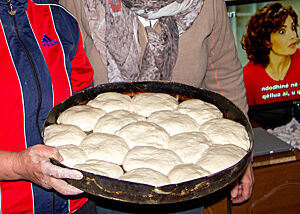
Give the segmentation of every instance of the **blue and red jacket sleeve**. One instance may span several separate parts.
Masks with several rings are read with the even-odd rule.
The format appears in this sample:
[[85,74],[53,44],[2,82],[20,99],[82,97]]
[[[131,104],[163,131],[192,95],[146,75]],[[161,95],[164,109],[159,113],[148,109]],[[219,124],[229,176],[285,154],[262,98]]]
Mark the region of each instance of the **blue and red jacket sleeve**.
[[86,89],[93,86],[93,77],[94,71],[83,48],[83,44],[81,35],[79,30],[79,37],[77,49],[74,57],[71,62],[72,71],[71,74],[71,79],[72,89],[73,93]]

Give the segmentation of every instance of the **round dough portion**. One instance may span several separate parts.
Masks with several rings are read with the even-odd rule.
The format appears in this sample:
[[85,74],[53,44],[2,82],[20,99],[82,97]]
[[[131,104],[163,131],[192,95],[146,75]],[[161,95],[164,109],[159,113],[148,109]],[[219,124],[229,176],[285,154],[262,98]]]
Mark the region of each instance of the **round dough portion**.
[[170,184],[170,182],[169,178],[165,175],[159,172],[152,169],[146,168],[137,168],[139,169],[134,169],[125,173],[125,174],[120,177],[119,178],[119,179],[132,182],[146,184],[154,186],[161,186]]
[[168,176],[172,184],[184,182],[196,179],[210,175],[210,173],[204,169],[199,166],[195,164],[182,164],[175,166],[168,174]]
[[147,119],[147,121],[157,124],[165,129],[171,136],[174,135],[185,132],[190,132],[197,131],[199,130],[199,126],[197,122],[192,118],[185,114],[184,114],[177,112],[166,110],[161,111],[153,112]]
[[126,142],[121,137],[114,135],[103,133],[92,133],[82,140],[80,147],[84,150],[87,155],[89,159],[95,159],[102,160],[114,163],[120,165],[122,164],[124,156],[128,152],[129,148]]
[[170,170],[175,166],[183,163],[180,158],[177,154],[170,150],[164,149],[160,149],[150,146],[136,146],[127,153],[124,159],[123,164],[123,170],[128,171],[139,168],[149,168],[157,171],[166,175],[167,175]]
[[170,139],[168,143],[168,149],[169,149],[175,152],[181,159],[184,163],[196,163],[197,161],[201,156],[209,147],[212,143],[206,134],[202,132],[186,132],[184,133],[178,134],[170,137]]
[[231,144],[227,144],[225,145],[212,145],[202,156],[197,162],[196,164],[201,167],[213,174],[214,173],[221,171],[227,168],[232,166],[237,163],[246,155],[246,151],[239,147],[235,145]]
[[132,104],[131,97],[128,95],[115,92],[108,92],[97,95],[94,99],[89,101],[87,104],[88,105],[93,107],[102,109],[107,112],[111,112],[117,110],[123,110],[132,111]]
[[89,172],[113,178],[117,178],[124,174],[124,172],[122,168],[118,165],[117,164],[105,161],[93,159],[90,159],[85,162],[86,163],[80,164],[78,164],[74,165],[74,168]]
[[192,99],[181,102],[178,107],[178,111],[184,114],[186,114],[196,120],[196,122],[200,125],[207,121],[211,119],[219,118],[223,118],[223,114],[217,107],[210,103],[197,99]]
[[203,101],[199,99],[189,99],[184,101],[179,104],[178,109],[188,108],[189,109],[214,109],[219,110],[216,106],[210,103]]
[[209,120],[219,118],[223,118],[223,113],[218,109],[214,108],[210,108],[204,109],[206,108],[201,109],[189,108],[181,108],[177,110],[182,114],[186,114],[192,118],[200,125],[204,123]]
[[63,145],[72,144],[79,146],[83,138],[87,136],[85,132],[80,129],[79,127],[72,125],[67,125],[59,124],[61,125],[55,124],[51,124],[53,125],[47,126],[44,130],[44,135],[43,137],[45,145],[51,146],[55,146],[54,147]]
[[116,92],[104,92],[106,93],[101,93],[97,95],[94,99],[95,100],[101,101],[114,100],[126,100],[130,102],[131,102],[131,98],[128,94],[124,94]]
[[250,143],[247,131],[246,131],[245,127],[238,123],[234,121],[228,119],[222,118],[218,118],[220,119],[213,119],[206,122],[200,126],[199,131],[201,131],[207,134],[214,144],[233,144],[242,148],[247,151],[249,149]]
[[58,116],[57,123],[60,124],[66,124],[75,125],[79,127],[84,131],[88,132],[92,130],[98,119],[105,114],[105,111],[104,111],[100,109],[85,105],[77,105],[63,111],[59,117]]
[[106,114],[100,118],[98,120],[94,127],[93,132],[99,132],[111,134],[115,134],[118,130],[130,123],[136,122],[139,121],[146,121],[145,117],[142,116],[138,114],[124,110],[117,110]]
[[69,167],[73,167],[76,164],[84,163],[88,158],[85,152],[78,146],[71,144],[67,144],[69,145],[64,145],[56,147],[63,158],[64,159],[61,163]]
[[168,94],[160,93],[139,93],[132,98],[134,110],[137,113],[145,117],[148,117],[152,112],[164,110],[173,110],[177,109],[178,105],[178,102],[176,98]]
[[131,123],[125,126],[119,130],[116,134],[121,137],[126,141],[130,148],[132,148],[136,146],[153,146],[159,148],[166,148],[169,138],[169,134],[161,127],[153,123],[148,122],[144,121],[138,121],[140,122]]

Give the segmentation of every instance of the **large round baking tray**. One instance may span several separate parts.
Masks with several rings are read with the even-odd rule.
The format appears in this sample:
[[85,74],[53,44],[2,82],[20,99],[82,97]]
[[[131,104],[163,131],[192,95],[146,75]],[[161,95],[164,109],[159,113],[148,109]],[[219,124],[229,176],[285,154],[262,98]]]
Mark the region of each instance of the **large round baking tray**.
[[[216,105],[223,113],[224,117],[240,123],[245,127],[248,133],[250,141],[250,147],[246,155],[237,163],[233,166],[216,173],[209,176],[177,184],[156,187],[149,185],[124,181],[90,173],[80,170],[84,176],[82,180],[65,179],[68,183],[90,194],[120,201],[142,204],[164,204],[180,202],[198,198],[205,196],[225,187],[235,181],[243,172],[249,163],[252,153],[254,136],[252,128],[247,118],[240,109],[225,97],[211,91],[173,82],[161,82],[152,81],[148,82],[111,83],[99,85],[95,87],[76,94],[70,97],[63,102],[55,106],[49,113],[45,121],[43,129],[48,126],[55,123],[60,113],[72,106],[76,105],[85,104],[90,100],[95,98],[98,94],[106,92],[115,92],[124,93],[132,95],[139,93],[147,92],[166,93],[177,97],[181,101],[193,98],[202,100]],[[52,159],[53,164],[64,166]]]

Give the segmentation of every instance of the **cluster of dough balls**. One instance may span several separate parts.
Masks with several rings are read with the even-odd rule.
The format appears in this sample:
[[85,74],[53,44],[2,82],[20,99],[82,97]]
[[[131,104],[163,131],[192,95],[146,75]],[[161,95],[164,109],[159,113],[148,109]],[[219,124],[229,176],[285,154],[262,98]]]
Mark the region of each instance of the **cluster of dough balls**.
[[241,124],[225,118],[222,113],[216,106],[198,99],[190,99],[179,103],[175,97],[164,93],[139,93],[132,97],[128,95],[115,92],[106,92],[99,95],[85,105],[79,105],[68,108],[59,115],[57,123],[46,127],[44,131],[44,143],[57,148],[64,159],[63,164],[70,167],[113,178],[156,186],[179,183],[207,176],[232,166],[241,160],[247,152],[250,145],[247,132]]

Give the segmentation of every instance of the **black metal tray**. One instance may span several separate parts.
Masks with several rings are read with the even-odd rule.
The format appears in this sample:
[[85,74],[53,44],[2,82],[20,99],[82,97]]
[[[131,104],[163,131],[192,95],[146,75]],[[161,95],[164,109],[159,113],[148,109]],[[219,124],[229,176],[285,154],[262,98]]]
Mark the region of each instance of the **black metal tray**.
[[[145,92],[166,93],[175,96],[181,101],[194,98],[199,99],[213,104],[219,108],[225,117],[241,124],[246,128],[250,141],[250,147],[246,155],[237,163],[233,166],[216,173],[209,176],[177,184],[173,184],[159,187],[155,187],[150,185],[136,183],[124,181],[90,173],[80,170],[84,176],[82,180],[65,179],[68,183],[90,194],[120,201],[142,204],[166,204],[186,201],[206,196],[219,190],[234,182],[243,172],[247,166],[250,160],[252,155],[254,135],[253,130],[245,114],[235,105],[225,97],[211,91],[173,82],[165,82],[151,81],[149,82],[141,82],[113,83],[103,84],[76,94],[70,97],[63,102],[55,106],[49,113],[44,124],[43,131],[48,125],[55,124],[60,113],[74,105],[86,104],[90,100],[94,99],[98,94],[106,92],[117,92],[132,95]],[[53,159],[51,163],[65,167]]]

